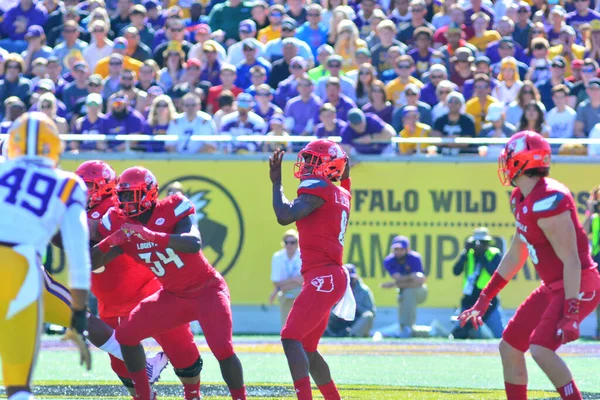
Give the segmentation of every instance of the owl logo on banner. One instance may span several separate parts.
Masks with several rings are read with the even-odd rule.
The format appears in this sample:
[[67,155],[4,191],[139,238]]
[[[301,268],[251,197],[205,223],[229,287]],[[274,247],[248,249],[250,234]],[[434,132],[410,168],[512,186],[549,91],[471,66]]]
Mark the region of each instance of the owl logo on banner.
[[333,277],[332,275],[328,275],[326,276],[322,276],[316,277],[312,279],[311,284],[316,287],[318,293],[319,292],[331,293],[334,289]]

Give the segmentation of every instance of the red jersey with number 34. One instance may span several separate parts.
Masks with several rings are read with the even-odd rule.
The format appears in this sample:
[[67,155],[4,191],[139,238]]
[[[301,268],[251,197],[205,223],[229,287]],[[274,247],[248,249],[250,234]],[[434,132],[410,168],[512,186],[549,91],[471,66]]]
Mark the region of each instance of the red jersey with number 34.
[[[125,254],[131,257],[138,262],[147,266],[156,276],[166,291],[178,294],[195,291],[204,283],[216,275],[216,271],[210,264],[201,251],[194,253],[187,253],[177,252],[170,248],[161,247],[132,236],[130,241],[121,246]],[[191,201],[181,194],[175,194],[157,202],[148,221],[145,225],[148,229],[158,232],[172,234],[178,222],[190,216],[195,214],[195,209]],[[101,233],[106,236],[118,230],[125,223],[141,224],[141,223],[124,215],[117,208],[112,208],[103,218],[100,227]]]
[[563,280],[563,263],[556,254],[551,244],[538,224],[539,219],[548,218],[569,211],[576,232],[577,248],[582,270],[590,269],[597,267],[591,257],[587,236],[578,218],[576,205],[569,189],[561,183],[553,179],[547,178],[541,178],[529,195],[524,198],[519,188],[515,188],[510,196],[511,207],[516,219],[517,234],[521,240],[527,247],[531,261],[534,265],[542,281],[546,284],[557,282]]
[[[129,256],[124,254],[115,258],[105,266],[93,271],[91,283],[91,290],[97,298],[99,303],[99,313],[102,318],[125,317],[145,298],[158,291],[161,287],[160,283],[149,270]],[[99,221],[113,205],[112,198],[107,198],[87,212],[88,219]]]
[[351,195],[349,191],[327,180],[316,177],[311,177],[301,181],[297,191],[297,195],[308,194],[322,198],[325,203],[310,214],[296,222],[297,229],[299,234],[299,244],[302,263],[302,272],[321,267],[335,265],[341,266],[343,262],[343,248],[350,210]]

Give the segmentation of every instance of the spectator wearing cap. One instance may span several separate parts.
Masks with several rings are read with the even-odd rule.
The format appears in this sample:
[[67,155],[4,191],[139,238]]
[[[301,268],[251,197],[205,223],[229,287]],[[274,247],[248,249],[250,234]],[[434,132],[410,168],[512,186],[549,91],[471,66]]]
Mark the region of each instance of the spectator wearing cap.
[[479,133],[483,122],[483,119],[487,113],[487,110],[490,104],[499,101],[490,95],[490,80],[489,76],[482,74],[477,74],[474,79],[474,97],[465,103],[465,112],[474,118],[475,124],[475,133]]
[[565,79],[566,64],[568,64],[563,56],[556,56],[551,59],[550,70],[550,79],[536,84],[538,90],[540,95],[540,99],[547,111],[555,107],[552,99],[552,88],[559,84],[564,84],[570,89],[572,88],[572,84]]
[[266,1],[262,0],[257,0],[259,1],[255,1],[251,12],[252,18],[256,25],[256,30],[258,31],[268,26],[270,23],[268,16],[269,16],[269,6]]
[[[558,85],[552,89],[553,100],[555,107],[546,113],[546,123],[549,128],[549,138],[573,138],[576,111],[567,105],[570,92],[568,88],[564,85]],[[553,149],[558,150],[559,146]]]
[[515,44],[514,40],[510,37],[504,37],[499,41],[498,52],[500,56],[500,61],[491,65],[492,75],[497,76],[500,74],[503,60],[510,57],[516,61],[516,65],[518,70],[518,74],[521,80],[525,79],[525,77],[529,70],[529,66],[523,62],[519,61],[515,58]]
[[301,25],[305,23],[307,19],[306,0],[291,0],[287,2],[286,9],[286,14],[295,21],[297,25]]
[[465,10],[465,23],[467,27],[471,27],[473,22],[471,18],[473,14],[481,12],[485,13],[490,19],[488,27],[490,30],[494,26],[495,12],[483,4],[483,0],[470,0],[470,7]]
[[405,338],[412,336],[412,329],[416,322],[417,312],[417,306],[425,301],[427,297],[427,292],[426,277],[423,270],[421,255],[415,251],[410,249],[410,242],[408,238],[404,236],[396,236],[392,241],[390,254],[384,259],[383,265],[393,280],[385,282],[380,285],[383,289],[396,289],[398,293],[400,331],[399,336]]
[[133,0],[118,0],[115,15],[111,18],[110,23],[112,29],[116,34],[120,34],[121,30],[127,26],[131,23],[130,17],[131,11],[134,5]]
[[0,30],[4,39],[0,40],[0,47],[11,53],[21,53],[26,49],[27,45],[25,38],[28,28],[33,25],[43,26],[47,20],[47,12],[42,3],[37,3],[32,0],[20,0],[7,9],[1,24]]
[[319,117],[320,123],[316,126],[315,131],[315,135],[319,138],[326,138],[332,136],[341,136],[342,132],[347,125],[346,122],[341,120],[336,117],[336,110],[334,106],[329,103],[324,103],[321,107],[319,111]]
[[560,44],[559,39],[561,31],[562,26],[566,23],[566,11],[561,5],[556,5],[552,7],[548,16],[549,28],[544,30],[546,38],[552,46]]
[[94,71],[98,62],[102,59],[109,56],[113,51],[113,42],[107,38],[108,28],[105,22],[101,20],[96,20],[91,23],[89,27],[89,31],[92,36],[92,41],[83,51],[83,56],[91,71]]
[[[313,3],[307,6],[307,21],[303,23],[297,31],[296,38],[308,44],[314,57],[317,58],[319,47],[327,43],[327,38],[328,30],[321,22],[322,7],[319,4]],[[364,12],[365,3],[374,4],[374,0],[366,0],[366,2],[362,2],[360,6]],[[369,29],[367,24],[367,29]]]
[[267,78],[271,70],[271,65],[267,60],[262,57],[257,57],[257,48],[252,40],[244,40],[242,47],[244,55],[244,59],[241,63],[237,65],[237,78],[235,84],[238,87],[244,90],[248,88],[251,84],[250,75],[249,70],[255,66],[262,66],[267,71]]
[[590,34],[589,38],[585,41],[584,45],[586,49],[585,57],[594,58],[592,59],[599,60],[600,58],[600,20],[594,20],[590,22]]
[[208,6],[208,2],[201,0],[193,0],[189,8],[189,16],[185,15],[186,8],[183,8],[184,12],[184,23],[188,31],[193,32],[195,27],[201,23],[206,24],[208,23],[208,17],[205,11],[205,6]]
[[[252,96],[247,93],[240,93],[236,99],[237,110],[223,117],[221,124],[221,129],[220,133],[232,135],[234,139],[241,135],[255,135],[264,134],[266,129],[265,122],[262,118],[252,111],[254,106]],[[253,152],[259,148],[256,143],[248,142],[237,142],[233,141],[226,144],[226,151],[230,153],[238,153]]]
[[356,51],[360,48],[367,48],[366,42],[359,37],[358,29],[356,27],[350,20],[342,20],[337,27],[337,37],[334,46],[335,53],[341,57],[342,65],[342,71],[346,72],[346,73],[357,68],[356,57]]
[[[219,59],[217,48],[217,43],[212,40],[208,40],[202,46],[202,55],[204,60],[200,74],[200,80],[210,82],[213,87],[221,84],[220,75],[222,62]],[[189,54],[193,54],[192,50]]]
[[360,3],[360,10],[357,14],[353,21],[359,31],[360,38],[364,39],[370,34],[374,27],[370,24],[375,8],[377,1],[373,0],[368,0]]
[[428,82],[420,89],[420,100],[428,105],[433,108],[439,101],[437,94],[437,87],[439,84],[441,82],[448,79],[448,75],[447,70],[445,66],[440,64],[435,64],[430,67],[428,78]]
[[540,100],[540,96],[539,92],[532,82],[526,80],[518,93],[516,98],[513,102],[509,103],[505,110],[506,110],[506,121],[518,128],[525,108],[532,100],[536,101],[545,114],[546,110],[544,105]]
[[296,30],[296,25],[294,20],[287,18],[282,21],[281,28],[281,38],[274,39],[267,42],[265,49],[265,58],[272,63],[283,57],[283,40],[287,38],[293,38],[298,49],[298,55],[307,60],[309,66],[314,65],[314,58],[311,50],[307,43],[304,42],[295,38]]
[[[129,102],[129,98],[125,95],[120,95],[112,98],[106,120],[102,127],[103,129],[102,134],[110,135],[139,134],[143,132],[145,121],[142,115],[137,111],[130,107]],[[128,142],[113,141],[104,142],[98,142],[100,149],[114,151],[122,151],[128,148],[129,144]]]
[[125,32],[130,27],[136,28],[139,36],[139,41],[146,46],[148,50],[151,51],[150,49],[153,44],[155,32],[154,28],[146,21],[147,11],[145,7],[141,4],[137,4],[130,8],[129,18],[131,22],[130,24],[124,27],[122,31],[117,33],[118,35],[126,37]]
[[573,27],[574,31],[578,30],[579,26],[585,23],[589,23],[595,20],[600,20],[600,14],[591,8],[590,7],[590,0],[579,0],[581,1],[574,2],[575,6],[575,11],[569,12],[566,16],[566,25]]
[[[276,137],[289,137],[289,133],[285,130],[285,117],[281,114],[275,114],[269,118],[264,120],[269,122],[268,131],[265,136]],[[262,148],[262,152],[266,152],[271,153],[278,148],[283,149],[286,151],[292,151],[291,143],[284,141],[280,142],[267,142],[263,143]]]
[[43,27],[45,32],[49,32],[54,28],[62,23],[62,19],[64,11],[65,11],[63,3],[57,0],[50,0],[44,2],[44,6],[47,12],[47,19]]
[[[87,47],[87,43],[79,39],[79,34],[80,34],[78,25],[74,21],[70,20],[64,24],[63,33],[65,40],[61,43],[54,47],[53,55],[55,56],[60,60],[64,60],[68,55],[73,54],[80,59],[84,59],[82,52]],[[68,71],[68,67],[64,61],[63,64],[63,73]]]
[[31,85],[34,86],[40,81],[38,80],[44,79],[47,75],[47,59],[41,57],[34,60],[31,65],[31,72],[30,77]]
[[452,67],[451,69],[450,80],[455,83],[459,91],[463,90],[465,82],[473,78],[474,74],[473,64],[475,59],[474,60],[473,53],[467,48],[459,48],[454,52],[454,56],[450,60]]
[[528,48],[530,40],[531,32],[534,26],[530,19],[531,15],[531,8],[529,4],[525,1],[520,1],[518,4],[517,19],[512,36],[516,43],[517,43],[523,48]]
[[[261,66],[255,66],[250,69],[251,86],[246,89],[245,92],[250,94],[253,96],[256,94],[257,87],[267,82],[267,78],[266,69]],[[271,92],[273,90],[270,88]]]
[[185,71],[184,67],[185,53],[182,48],[181,43],[172,40],[169,44],[170,44],[164,52],[165,66],[161,69],[158,82],[166,93],[178,84],[183,82]]
[[386,94],[388,99],[396,106],[401,106],[406,104],[406,98],[404,94],[405,86],[411,83],[416,85],[420,88],[423,87],[423,83],[411,75],[415,69],[415,63],[412,57],[408,55],[404,55],[396,58],[394,67],[398,77],[389,82],[386,86]]
[[[275,103],[281,107],[285,107],[285,104],[291,99],[299,95],[298,86],[299,80],[307,77],[306,73],[307,67],[306,61],[299,56],[295,56],[290,60],[288,68],[288,77],[283,80],[278,82],[271,77],[269,81],[271,87],[278,87],[275,91]],[[281,60],[276,61],[280,62]]]
[[174,19],[169,22],[169,27],[166,32],[167,41],[162,43],[155,48],[152,56],[159,66],[162,66],[165,58],[166,51],[170,46],[172,47],[174,42],[178,43],[184,53],[184,55],[189,53],[192,45],[189,41],[185,40],[186,34],[185,28],[181,19]]
[[572,74],[571,76],[566,78],[567,80],[573,84],[574,84],[578,83],[582,81],[582,71],[581,71],[585,60],[577,59],[572,61]]
[[[156,30],[151,48],[154,52],[157,47],[171,40],[184,40],[190,41],[192,36],[190,32],[186,30],[183,20],[182,11],[179,6],[173,6],[164,11],[165,20],[163,25],[160,29]],[[177,27],[176,36],[169,30],[173,22]]]
[[524,80],[529,80],[535,83],[541,82],[550,78],[550,61],[548,58],[549,42],[544,38],[535,38],[531,40],[530,50],[531,60],[529,64],[529,70]]
[[571,63],[576,59],[584,59],[585,47],[575,44],[576,37],[576,33],[572,26],[564,25],[561,29],[561,33],[559,37],[560,44],[552,47],[549,50],[549,58],[552,59],[557,56],[563,56],[566,62],[565,75],[570,77],[571,73]]
[[[135,87],[137,76],[133,71],[127,69],[123,69],[120,74],[119,81],[119,91],[111,96],[112,97],[119,95],[125,95],[129,100],[129,106],[143,114],[148,104],[147,93]],[[111,98],[109,98],[109,104],[112,104]]]
[[[485,56],[489,58],[492,64],[499,63],[504,56],[512,56],[519,60],[526,60],[527,58],[524,48],[522,47],[511,38],[514,31],[514,22],[507,17],[503,17],[498,23],[497,30],[502,37],[508,39],[508,41],[501,39],[495,42],[489,44],[485,52]],[[514,50],[506,47],[506,43],[511,43]],[[503,49],[499,48],[504,45]]]
[[391,11],[389,18],[394,24],[398,25],[402,23],[409,22],[411,17],[411,13],[409,9],[409,0],[392,0],[390,9],[393,7],[392,13]]
[[265,44],[274,39],[281,38],[282,23],[285,15],[285,9],[283,5],[279,4],[273,4],[269,9],[269,14],[268,18],[270,23],[265,27],[259,31],[257,38],[261,43]]
[[488,29],[490,20],[490,17],[486,14],[482,12],[479,12],[472,15],[471,18],[474,35],[467,42],[476,47],[479,52],[483,52],[490,43],[501,39],[500,34],[496,30]]
[[184,64],[185,69],[185,73],[183,79],[184,83],[185,81],[191,89],[198,88],[200,87],[200,74],[202,66],[201,61],[195,58],[189,58],[185,65]]
[[87,65],[84,61],[77,61],[74,66],[73,73],[75,80],[67,85],[64,90],[62,98],[67,110],[67,120],[71,120],[76,107],[77,102],[82,98],[85,98],[88,94],[87,80],[89,75],[89,69]]
[[146,18],[147,23],[156,31],[160,30],[164,26],[165,22],[166,16],[162,11],[162,7],[161,3],[157,0],[145,0],[141,3],[145,8],[147,13]]
[[41,112],[54,121],[58,129],[59,134],[64,134],[68,133],[68,123],[66,119],[58,115],[57,114],[57,99],[52,93],[48,92],[41,95],[38,100],[36,104],[36,109]]
[[228,49],[226,58],[228,63],[235,65],[239,64],[244,60],[243,47],[243,43],[247,40],[252,41],[257,49],[257,57],[265,57],[265,45],[255,38],[257,31],[256,23],[252,20],[245,20],[240,22],[239,31],[240,41],[231,45]]
[[593,78],[588,83],[586,89],[588,96],[589,97],[577,106],[576,113],[575,131],[574,132],[576,137],[587,137],[594,126],[598,123],[600,123],[600,78]]
[[[420,121],[420,116],[417,106],[407,105],[402,110],[402,128],[399,133],[399,136],[403,138],[421,138],[428,137],[431,130],[430,126],[421,122]],[[404,143],[400,143],[398,146],[399,155],[411,155],[415,153],[422,154],[425,150],[422,144]]]
[[[106,122],[106,116],[102,114],[103,100],[99,94],[95,93],[89,93],[85,99],[85,108],[82,112],[84,115],[76,120],[74,132],[76,134],[84,134],[88,135],[104,133],[104,125]],[[69,148],[72,150],[96,150],[97,146],[95,141],[74,141],[69,143]]]
[[139,32],[134,26],[129,26],[123,29],[123,36],[127,41],[127,49],[126,54],[136,60],[143,62],[148,59],[152,58],[152,52],[148,46],[140,41],[140,37]]
[[[216,41],[211,39],[211,32],[210,27],[206,24],[200,24],[195,27],[195,39],[196,43],[193,45],[188,53],[188,58],[196,58],[205,63],[208,61],[205,53],[205,43],[207,48],[214,48],[216,59],[220,61],[224,61],[227,54],[223,46]],[[243,59],[243,55],[240,55],[240,60]]]
[[599,68],[598,64],[595,59],[590,58],[586,58],[583,62],[581,70],[581,80],[573,85],[570,90],[570,96],[569,104],[575,107],[588,97],[586,91],[587,85],[590,80],[597,77]]
[[462,25],[450,24],[445,34],[447,40],[447,44],[438,49],[446,63],[445,65],[448,71],[453,71],[454,63],[451,61],[458,56],[458,50],[465,48],[468,50],[470,57],[477,53],[476,47],[468,43],[464,38],[464,32],[462,29]]
[[109,73],[107,77],[103,80],[103,88],[102,95],[103,99],[108,100],[110,96],[116,92],[121,89],[120,84],[120,75],[123,70],[123,62],[124,58],[119,54],[114,53],[109,56],[110,60],[109,65]]
[[494,87],[491,91],[491,95],[505,106],[515,100],[523,84],[519,76],[516,58],[512,57],[506,57],[501,62],[501,68],[498,77],[499,84]]
[[428,12],[425,0],[411,0],[409,7],[411,18],[410,22],[400,24],[398,33],[396,37],[397,40],[411,47],[412,47],[414,38],[414,33],[419,27],[427,27],[431,32],[435,31],[435,27],[431,23],[427,22],[425,18]]
[[[215,123],[210,115],[201,111],[200,99],[194,93],[187,93],[183,98],[183,103],[184,113],[177,117],[171,110],[168,112],[172,118],[168,124],[167,134],[177,136],[178,140],[169,141],[165,142],[166,150],[170,152],[185,153],[211,153],[217,150],[217,146],[215,143],[206,141],[193,141],[192,137],[217,135],[217,131]],[[167,109],[170,109],[165,97],[155,99],[156,105],[164,103],[167,104]],[[162,111],[158,110],[159,114]]]
[[404,128],[403,116],[404,118],[405,113],[404,109],[409,106],[416,108],[419,115],[419,122],[429,126],[432,126],[432,110],[430,106],[420,100],[421,90],[415,84],[408,84],[405,89],[405,95],[407,100],[407,104],[401,107],[398,107],[393,110],[391,124],[398,133]]
[[114,39],[113,48],[113,52],[108,56],[98,61],[94,73],[98,74],[104,78],[108,77],[110,73],[110,67],[115,65],[120,62],[121,68],[124,68],[132,70],[138,74],[143,63],[133,58],[126,55],[128,44],[126,39],[122,37]]
[[11,96],[4,101],[4,117],[0,125],[0,134],[7,134],[13,122],[21,116],[26,110],[25,105],[19,98],[15,96]]
[[303,278],[301,272],[301,264],[300,251],[298,243],[299,239],[298,233],[295,229],[290,229],[284,233],[281,245],[283,248],[275,252],[272,257],[271,264],[271,278],[274,288],[269,298],[269,303],[272,305],[277,297],[279,300],[281,325],[283,326],[295,300],[298,296],[303,283]]
[[326,43],[318,48],[316,58],[319,65],[309,70],[308,74],[311,80],[316,83],[318,79],[325,76],[329,76],[329,72],[326,67],[326,63],[329,56],[334,55],[334,49]]
[[[448,113],[443,115],[434,121],[432,136],[436,136],[449,138],[466,137],[476,137],[475,123],[474,118],[470,115],[463,112],[465,105],[465,100],[461,93],[457,92],[452,92],[447,95],[446,101],[448,108]],[[449,149],[444,147],[441,152],[444,154],[448,153],[457,154],[459,150],[458,148]]]
[[315,126],[318,122],[319,111],[322,105],[322,101],[313,91],[313,82],[306,76],[299,79],[297,88],[299,95],[287,101],[283,111],[286,118],[286,128],[293,136],[307,136],[314,132]]
[[23,59],[19,54],[11,53],[6,57],[5,64],[5,73],[3,79],[0,80],[0,104],[3,104],[6,99],[14,95],[26,104],[29,104],[29,100],[32,90],[30,81],[22,76],[24,69],[24,63]]
[[351,264],[345,264],[344,267],[348,271],[350,279],[350,286],[356,302],[356,310],[354,319],[350,322],[338,317],[331,311],[327,328],[324,336],[337,337],[369,337],[374,321],[376,310],[375,300],[371,290],[362,280],[356,272],[355,266]]
[[435,30],[433,38],[434,48],[440,48],[448,43],[447,38],[447,32],[451,27],[455,28],[459,28],[465,32],[465,38],[472,36],[472,28],[464,25],[465,20],[465,16],[464,9],[460,4],[456,3],[449,6],[449,14],[450,22],[443,26]]
[[155,86],[159,86],[156,80],[160,70],[158,66],[154,60],[150,59],[145,61],[140,69],[137,81],[135,86],[139,89],[148,92],[149,88]]
[[[499,103],[492,103],[488,108],[487,114],[485,120],[486,122],[479,133],[479,137],[484,138],[503,138],[510,137],[516,133],[517,128],[513,125],[507,122],[505,117],[504,106]],[[487,157],[498,157],[503,148],[503,145],[487,145]]]
[[[39,99],[42,95],[46,93],[50,93],[55,96],[56,87],[50,79],[41,79],[38,83],[34,88],[31,96],[29,102],[32,106],[30,107],[29,111],[40,111],[39,106]],[[65,118],[67,117],[67,111],[65,105],[60,99],[56,98],[54,102],[56,103],[58,116]]]
[[[286,38],[283,42],[283,58],[276,60],[273,64],[271,73],[269,77],[269,85],[274,88],[276,88],[292,74],[297,77],[303,75],[307,70],[307,62],[302,58],[297,56],[297,48],[293,38]],[[282,103],[278,101],[278,104],[285,104],[286,98]],[[292,68],[292,60],[296,60],[293,64],[294,68]]]
[[251,18],[252,3],[241,0],[227,0],[226,2],[215,5],[210,12],[209,17],[209,25],[213,31],[219,29],[223,30],[225,34],[226,45],[230,45],[235,41],[239,40],[238,31],[239,25],[241,21]]
[[50,47],[54,47],[58,44],[64,41],[66,37],[64,30],[65,24],[69,21],[75,22],[75,26],[80,33],[79,38],[84,41],[88,42],[89,37],[80,24],[81,15],[80,16],[76,7],[67,7],[64,11],[61,17],[60,25],[59,24],[50,30],[46,30],[47,36],[47,42]]
[[341,144],[347,154],[394,154],[390,139],[397,134],[392,127],[384,122],[375,114],[366,114],[361,110],[356,107],[348,111],[347,116],[348,125],[344,129],[341,134],[342,139]]
[[222,91],[227,90],[232,92],[235,97],[244,91],[242,89],[234,85],[236,78],[236,69],[233,65],[227,64],[222,64],[220,74],[221,85],[210,87],[207,98],[207,106],[206,111],[210,114],[212,114],[219,110],[218,99],[219,96]]
[[52,48],[46,45],[46,37],[43,28],[38,25],[33,25],[28,28],[25,38],[27,42],[27,49],[21,53],[24,60],[26,72],[30,73],[32,69],[32,65],[33,61],[39,58],[47,59],[52,53]]
[[393,68],[393,64],[388,63],[387,52],[393,46],[399,46],[405,50],[407,46],[395,39],[397,31],[396,25],[391,20],[384,20],[377,25],[376,29],[379,40],[378,44],[371,48],[371,54],[374,65],[380,73],[388,69]]
[[412,57],[415,63],[415,73],[420,79],[428,72],[432,66],[431,60],[435,51],[431,46],[433,33],[428,27],[419,27],[414,32],[414,42],[415,48],[411,49],[407,54]]
[[254,95],[255,103],[253,111],[267,122],[273,115],[278,114],[283,115],[282,109],[272,102],[273,98],[273,91],[269,85],[262,83],[257,86]]
[[342,75],[342,58],[337,53],[328,57],[325,65],[329,73],[328,75],[320,78],[317,82],[316,89],[316,93],[322,100],[326,101],[327,93],[326,86],[331,77],[337,78],[342,90],[343,94],[353,100],[356,98],[355,83],[344,75]]
[[[381,22],[388,19],[385,13],[380,9],[376,8],[373,13],[369,21],[369,24],[371,28],[369,33],[364,39],[369,49],[373,48],[381,42],[377,34],[378,27]],[[395,32],[393,36],[395,37]]]
[[[435,123],[436,120],[449,112],[449,108],[447,102],[449,94],[456,91],[456,87],[453,83],[448,80],[443,80],[436,86],[436,95],[439,100],[437,104],[432,108],[431,113],[432,121]],[[394,125],[394,127],[402,125]],[[431,126],[434,127],[433,123]]]
[[53,83],[55,87],[55,91],[54,93],[57,98],[62,98],[62,94],[67,83],[62,76],[62,67],[59,59],[54,56],[49,56],[46,69],[47,74],[47,78]]

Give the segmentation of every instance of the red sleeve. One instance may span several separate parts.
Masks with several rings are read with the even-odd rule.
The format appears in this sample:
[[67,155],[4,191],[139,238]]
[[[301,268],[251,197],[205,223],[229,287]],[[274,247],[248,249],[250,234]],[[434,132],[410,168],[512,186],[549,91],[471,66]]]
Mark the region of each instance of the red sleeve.
[[551,192],[546,192],[537,200],[533,203],[532,208],[533,215],[538,219],[551,217],[562,213],[568,210],[571,210],[575,208],[574,201],[570,193],[566,193],[561,191],[555,191]]
[[316,178],[310,178],[301,181],[297,191],[297,195],[308,194],[317,196],[321,198],[326,201],[329,201],[331,194],[330,187],[328,182],[322,179]]

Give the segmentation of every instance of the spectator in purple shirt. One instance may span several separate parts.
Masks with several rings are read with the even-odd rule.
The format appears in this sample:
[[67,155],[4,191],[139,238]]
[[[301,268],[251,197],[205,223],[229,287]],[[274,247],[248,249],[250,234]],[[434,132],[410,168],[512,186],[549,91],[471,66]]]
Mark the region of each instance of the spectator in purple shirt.
[[[371,82],[369,93],[369,102],[360,108],[366,113],[371,113],[376,115],[382,119],[385,123],[390,124],[392,123],[392,116],[394,111],[394,107],[390,101],[387,98],[385,91],[385,84],[378,80]],[[410,83],[407,87],[411,85]]]
[[410,249],[410,242],[408,238],[404,236],[396,236],[392,241],[391,250],[390,254],[384,259],[383,265],[390,275],[393,280],[381,284],[382,289],[398,289],[399,315],[400,328],[399,337],[404,338],[411,337],[413,328],[416,322],[417,310],[417,305],[423,303],[427,297],[426,277],[423,270],[421,255],[415,251]]
[[376,1],[372,0],[363,0],[360,4],[360,11],[358,12],[356,17],[353,21],[359,31],[360,38],[364,39],[370,34],[373,29],[370,24],[370,20],[372,16],[375,9]]
[[471,27],[472,24],[471,17],[474,13],[482,12],[486,14],[490,17],[490,21],[487,29],[493,29],[494,24],[495,12],[482,4],[484,2],[481,0],[470,0],[471,7],[465,10],[465,20],[464,24],[468,27]]
[[[38,82],[38,84],[34,87],[34,91],[31,97],[30,101],[32,105],[29,111],[41,111],[38,104],[38,100],[43,94],[48,93],[55,95],[55,85],[48,79],[43,79]],[[57,115],[62,118],[67,118],[67,112],[66,105],[59,99],[57,97],[55,101],[57,109]]]
[[[475,59],[475,74],[484,74],[490,76],[490,89],[493,90],[499,83],[498,79],[491,77],[492,71],[489,58],[485,56],[480,56]],[[464,82],[462,93],[464,97],[467,101],[473,97],[474,89],[473,91],[474,79],[469,79]]]
[[[112,110],[107,115],[107,120],[103,127],[102,134],[111,135],[136,134],[141,134],[143,130],[144,122],[143,116],[137,111],[133,109],[129,106],[129,99],[125,96],[115,96],[112,101]],[[118,141],[110,141],[108,142],[101,142],[104,144],[103,149],[114,151],[123,151],[129,147],[129,143]]]
[[[349,110],[356,107],[355,102],[350,98],[344,95],[341,88],[340,79],[333,77],[329,77],[326,86],[326,94],[325,101],[330,103],[336,108],[337,112],[337,118],[344,120],[346,121]],[[315,114],[315,119],[318,119],[318,114]]]
[[[163,94],[155,97],[149,109],[149,115],[144,126],[144,134],[153,136],[158,135],[166,135],[170,122],[176,119],[178,115],[171,99],[167,96]],[[161,152],[165,151],[165,141],[151,141],[142,144],[147,152]]]
[[281,82],[279,84],[275,92],[275,102],[279,107],[284,107],[287,102],[298,95],[298,84],[299,80],[306,76],[307,68],[307,62],[301,56],[296,56],[291,59],[289,67],[290,76]]
[[[91,93],[86,97],[85,104],[85,110],[81,113],[86,114],[76,120],[74,134],[101,134],[104,130],[104,125],[106,122],[106,116],[101,113],[103,102],[101,95],[97,93]],[[74,141],[69,143],[69,149],[74,150],[78,149],[83,150],[97,150],[97,141]]]
[[324,138],[332,136],[341,136],[342,132],[347,125],[346,122],[340,120],[336,118],[336,110],[334,106],[329,103],[325,103],[320,109],[320,113],[319,114],[321,123],[317,124],[315,131],[315,135],[319,138]]
[[283,114],[283,110],[272,102],[273,98],[271,86],[263,83],[257,87],[254,97],[255,99],[255,103],[253,111],[262,118],[266,121],[269,121],[273,115],[278,114]]
[[9,54],[5,60],[5,73],[4,77],[0,82],[0,105],[8,98],[15,95],[17,97],[26,104],[28,104],[31,93],[31,82],[22,76],[24,69],[24,60],[19,54]]
[[299,80],[298,86],[299,96],[291,99],[287,102],[284,112],[286,120],[286,128],[288,132],[293,135],[310,135],[314,130],[317,120],[314,116],[318,116],[322,101],[313,92],[313,82],[306,76]]
[[358,108],[354,108],[349,111],[346,119],[349,123],[343,130],[341,134],[342,140],[342,146],[347,154],[393,154],[394,151],[390,143],[391,138],[397,134],[392,127],[384,122],[376,114],[366,114]]
[[437,87],[440,82],[448,79],[448,75],[447,70],[445,66],[439,64],[435,64],[430,69],[428,78],[429,82],[424,85],[421,89],[421,101],[433,107],[439,102],[436,92]]
[[408,55],[412,57],[415,63],[415,73],[420,80],[423,74],[429,71],[431,64],[431,59],[435,51],[431,46],[432,42],[433,34],[432,30],[424,26],[421,26],[416,29],[413,34],[415,48],[409,51]]
[[220,73],[221,67],[221,63],[218,59],[218,55],[216,46],[210,41],[206,41],[202,47],[203,53],[206,59],[200,74],[200,80],[210,82],[213,86],[217,86],[221,84]]
[[27,47],[27,43],[25,37],[28,28],[33,25],[43,26],[47,19],[47,12],[41,1],[34,5],[34,0],[19,0],[16,4],[10,7],[4,16],[1,27],[1,32],[4,39],[0,40],[0,48],[3,48],[10,53],[22,53]]
[[590,7],[590,0],[578,0],[575,2],[575,10],[567,14],[566,19],[566,24],[571,26],[577,31],[579,26],[584,23],[588,23],[594,20],[600,19],[600,14],[592,9]]
[[[497,30],[503,38],[512,38],[514,31],[514,22],[507,17],[503,17],[498,23]],[[499,51],[499,48],[503,42],[503,39],[496,41],[489,44],[486,49],[485,54],[490,60],[492,64],[499,62],[503,58]],[[522,61],[527,59],[523,48],[517,43],[513,41],[514,53],[512,54],[517,60]]]

